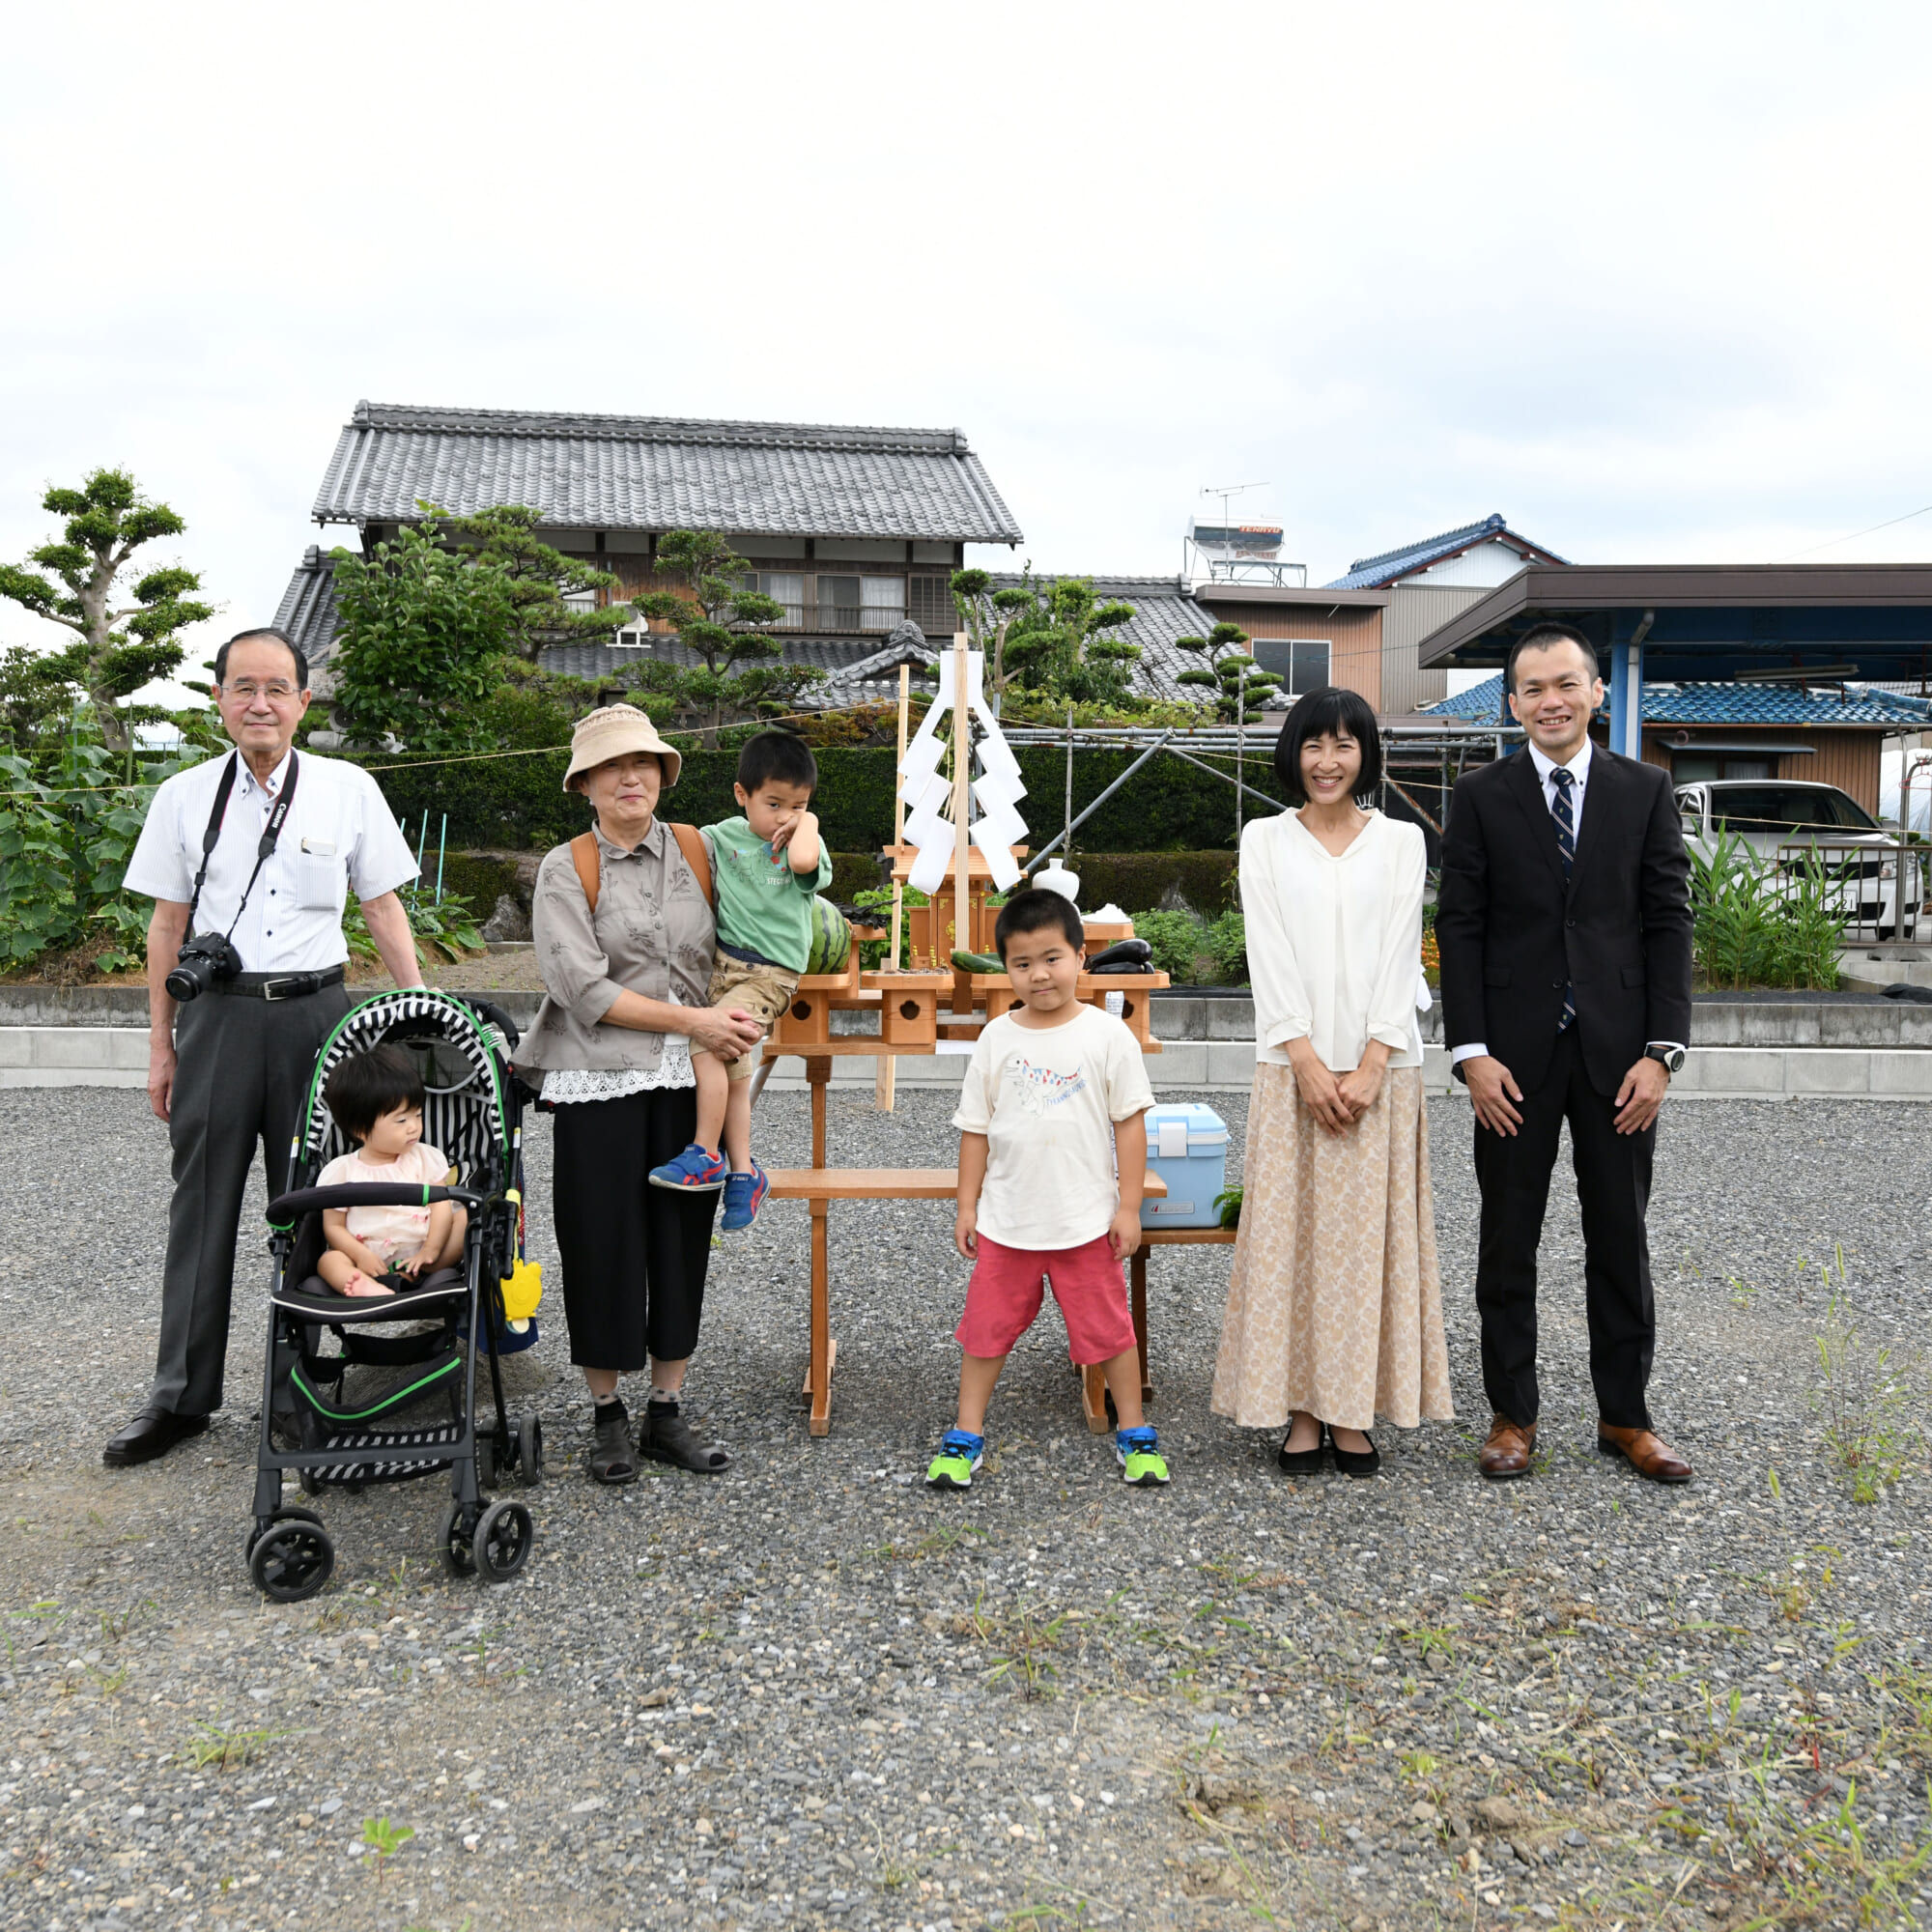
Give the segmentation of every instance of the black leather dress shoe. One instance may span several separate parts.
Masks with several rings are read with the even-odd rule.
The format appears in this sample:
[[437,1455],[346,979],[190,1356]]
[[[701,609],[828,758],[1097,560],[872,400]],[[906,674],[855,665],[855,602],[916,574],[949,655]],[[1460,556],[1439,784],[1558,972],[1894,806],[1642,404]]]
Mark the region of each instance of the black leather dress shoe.
[[164,1455],[176,1442],[203,1432],[208,1427],[208,1416],[182,1416],[151,1405],[136,1414],[103,1448],[103,1463],[111,1468],[144,1463]]

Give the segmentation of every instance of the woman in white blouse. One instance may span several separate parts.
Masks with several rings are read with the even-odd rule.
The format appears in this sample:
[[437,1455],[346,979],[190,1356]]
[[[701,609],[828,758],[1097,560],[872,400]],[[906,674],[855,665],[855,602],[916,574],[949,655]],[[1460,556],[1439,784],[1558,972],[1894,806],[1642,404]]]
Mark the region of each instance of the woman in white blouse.
[[1247,1428],[1289,1429],[1277,1460],[1290,1474],[1319,1469],[1327,1449],[1350,1476],[1373,1475],[1381,1459],[1369,1433],[1378,1413],[1404,1429],[1452,1416],[1433,1216],[1417,1008],[1426,853],[1422,832],[1356,803],[1379,789],[1382,760],[1374,712],[1359,695],[1330,687],[1305,696],[1289,715],[1273,756],[1285,791],[1300,808],[1249,824],[1240,842],[1239,878],[1256,1010],[1257,1065],[1247,1129],[1243,1203],[1212,1392],[1212,1408]]

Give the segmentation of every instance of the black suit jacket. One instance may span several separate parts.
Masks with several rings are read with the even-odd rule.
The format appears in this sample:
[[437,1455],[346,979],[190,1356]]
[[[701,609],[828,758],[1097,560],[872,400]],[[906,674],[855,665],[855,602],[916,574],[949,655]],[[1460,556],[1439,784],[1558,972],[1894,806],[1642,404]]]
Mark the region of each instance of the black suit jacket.
[[1552,817],[1527,749],[1466,775],[1455,787],[1445,835],[1436,924],[1447,1044],[1486,1043],[1526,1093],[1542,1085],[1555,1042],[1566,980],[1574,988],[1579,1041],[1591,1083],[1611,1095],[1650,1040],[1690,1042],[1692,952],[1688,854],[1667,771],[1592,748],[1571,881],[1566,888]]

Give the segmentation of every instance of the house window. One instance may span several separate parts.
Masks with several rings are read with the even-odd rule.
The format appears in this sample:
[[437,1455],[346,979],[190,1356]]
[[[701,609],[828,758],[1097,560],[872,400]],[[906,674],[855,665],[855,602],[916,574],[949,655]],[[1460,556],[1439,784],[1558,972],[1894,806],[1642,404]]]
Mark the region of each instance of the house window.
[[785,572],[759,572],[755,581],[758,590],[783,607],[783,615],[775,622],[774,629],[802,629],[805,622],[805,579],[803,573]]
[[861,629],[869,632],[890,632],[906,617],[907,581],[904,577],[868,577],[861,578]]
[[845,630],[889,633],[906,614],[906,581],[905,577],[834,576],[821,573],[817,578],[817,625],[820,630]]
[[1706,753],[1675,753],[1672,757],[1672,780],[1678,783],[1710,781],[1720,780],[1767,781],[1776,777],[1775,759],[1753,755],[1736,756]]
[[1326,639],[1255,638],[1251,646],[1259,666],[1281,678],[1284,695],[1295,698],[1329,684],[1331,643]]
[[914,575],[909,579],[908,614],[927,638],[949,639],[958,625],[959,619],[947,577]]

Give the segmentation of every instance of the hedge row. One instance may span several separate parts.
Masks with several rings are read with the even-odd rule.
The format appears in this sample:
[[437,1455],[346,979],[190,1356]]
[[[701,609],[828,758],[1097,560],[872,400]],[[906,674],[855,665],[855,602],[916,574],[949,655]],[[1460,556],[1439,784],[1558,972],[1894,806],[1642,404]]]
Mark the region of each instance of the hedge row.
[[[397,816],[415,823],[428,811],[433,837],[444,813],[450,847],[546,848],[587,828],[590,813],[582,798],[560,789],[568,755],[561,749],[519,756],[447,764],[376,768],[375,775]],[[1077,832],[1080,854],[1232,851],[1235,841],[1235,794],[1227,781],[1164,754],[1150,763]],[[836,853],[875,850],[891,838],[896,760],[891,748],[828,750],[818,753],[819,784],[814,803],[826,841]],[[703,825],[734,814],[735,752],[699,752],[686,755],[679,783],[664,804],[674,817]],[[1064,823],[1065,753],[1050,747],[1029,746],[1016,752],[1029,792],[1021,806],[1037,849]],[[1091,749],[1075,752],[1073,796],[1076,814],[1127,768],[1134,753]],[[1278,797],[1274,774],[1265,756],[1250,754],[1246,781],[1256,790]]]
[[[1082,883],[1081,903],[1091,911],[1110,902],[1131,913],[1154,909],[1175,899],[1209,919],[1233,907],[1234,852],[1197,852],[1109,854],[1084,852],[1077,855]],[[448,851],[443,866],[444,891],[462,895],[480,919],[488,919],[501,894],[521,899],[516,860],[496,853]],[[826,895],[848,905],[859,892],[880,886],[880,862],[876,852],[834,852],[834,875]],[[425,886],[433,889],[436,879],[434,850],[424,856]]]

